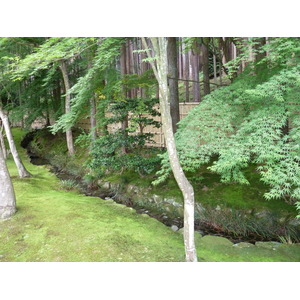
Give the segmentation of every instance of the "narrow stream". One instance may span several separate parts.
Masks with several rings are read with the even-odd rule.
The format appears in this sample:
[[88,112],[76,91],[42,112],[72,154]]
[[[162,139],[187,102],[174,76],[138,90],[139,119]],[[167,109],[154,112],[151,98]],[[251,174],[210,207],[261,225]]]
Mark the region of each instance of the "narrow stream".
[[[30,158],[30,162],[35,165],[50,165],[51,167],[50,171],[54,173],[60,180],[73,180],[78,187],[79,192],[87,196],[98,197],[105,200],[111,199],[118,203],[123,204],[127,206],[135,209],[137,213],[142,214],[146,214],[156,219],[161,222],[167,226],[171,227],[175,231],[183,227],[183,218],[177,217],[171,217],[163,213],[157,213],[134,204],[129,198],[125,201],[119,197],[118,193],[108,192],[99,188],[92,188],[85,184],[82,179],[70,174],[63,170],[61,170],[54,166],[52,166],[48,160],[40,157],[29,150],[27,150],[28,155]],[[197,221],[195,223],[195,230],[203,235],[212,235],[224,237],[230,240],[234,243],[247,242],[255,244],[255,242],[260,241],[270,241],[270,239],[266,239],[254,234],[252,236],[244,237],[237,237],[233,235],[214,228],[208,224],[201,223]]]

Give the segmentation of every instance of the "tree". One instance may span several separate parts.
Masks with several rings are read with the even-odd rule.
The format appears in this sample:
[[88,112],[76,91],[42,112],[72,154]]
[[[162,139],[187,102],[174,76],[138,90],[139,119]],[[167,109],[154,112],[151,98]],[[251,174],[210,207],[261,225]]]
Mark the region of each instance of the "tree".
[[169,79],[170,101],[170,111],[172,119],[173,132],[175,133],[177,129],[177,123],[180,121],[179,104],[178,79],[177,55],[177,42],[175,37],[169,37],[168,40],[168,69]]
[[0,219],[4,219],[8,218],[13,215],[16,211],[16,200],[14,191],[11,179],[6,164],[4,156],[3,157],[2,147],[0,147]]
[[[121,47],[120,61],[121,73],[121,78],[124,79],[124,77],[127,73],[129,71],[128,68],[128,60],[127,62],[128,55],[128,51],[126,45],[126,43],[123,43]],[[127,129],[128,127],[128,114],[126,113],[125,117],[122,121],[122,129],[124,136],[124,140],[126,140],[128,135]],[[125,90],[124,83],[122,86],[122,91],[124,99],[129,98],[130,98],[130,92]],[[123,147],[122,148],[122,152],[126,154],[127,150],[125,146]]]
[[[26,169],[23,164],[21,159],[20,158],[16,147],[14,141],[11,131],[8,118],[4,111],[3,112],[1,101],[0,104],[0,117],[2,121],[5,131],[6,135],[10,148],[12,154],[14,159],[15,165],[16,163],[17,168],[20,178],[30,177],[31,175]],[[2,154],[4,157],[3,153]]]
[[3,131],[4,127],[3,128],[3,124],[1,121],[2,125],[1,123],[0,134],[0,146],[2,149],[3,155],[5,160],[7,157],[7,152],[4,139]]
[[204,95],[206,95],[210,93],[210,87],[209,68],[209,46],[210,38],[203,38],[202,49],[203,68],[203,72],[204,88]]
[[[75,60],[78,56],[91,47],[96,43],[95,38],[82,38],[78,37],[62,38],[53,37],[45,40],[46,41],[36,48],[34,53],[28,55],[23,59],[19,61],[15,64],[15,69],[13,73],[13,78],[20,80],[27,77],[33,77],[42,70],[48,70],[52,68],[56,69],[57,67],[61,70],[65,88],[65,114],[68,115],[71,111],[71,86],[68,69],[68,64],[71,60]],[[66,137],[69,155],[74,155],[74,146],[72,132],[72,125],[70,121],[65,127]]]
[[[61,60],[60,63],[60,68],[62,72],[65,88],[65,95],[66,93],[65,100],[65,113],[67,114],[71,112],[71,101],[70,88],[70,84],[67,67],[67,64],[65,60]],[[70,156],[74,155],[75,152],[74,147],[73,137],[71,128],[67,128],[66,131],[66,139],[67,143],[68,153]]]
[[189,69],[190,65],[189,56],[189,51],[186,45],[186,43],[184,49],[185,54],[184,55],[184,68],[185,86],[185,101],[188,102],[189,102],[189,97],[190,99],[189,92]]
[[[159,84],[160,97],[159,98],[163,130],[166,142],[168,156],[173,173],[177,183],[183,195],[184,201],[184,240],[186,256],[186,260],[189,262],[197,262],[197,257],[194,239],[194,191],[192,186],[187,179],[183,171],[178,158],[174,136],[172,125],[172,121],[169,104],[170,100],[170,92],[168,86],[168,62],[167,47],[168,43],[165,38],[151,38],[154,54],[156,61],[150,59],[149,61]],[[147,54],[149,58],[153,58],[147,46],[145,38],[143,38],[143,42],[146,49]]]

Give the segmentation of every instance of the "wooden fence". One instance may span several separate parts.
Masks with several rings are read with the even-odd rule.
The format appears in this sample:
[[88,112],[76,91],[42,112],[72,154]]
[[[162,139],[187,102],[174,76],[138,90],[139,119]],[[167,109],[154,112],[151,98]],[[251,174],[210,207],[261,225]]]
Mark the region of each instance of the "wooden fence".
[[[145,145],[149,146],[160,147],[165,147],[165,142],[162,127],[158,128],[156,128],[152,126],[146,126],[143,131],[145,133],[150,133],[154,134],[153,139],[152,137],[153,143],[148,143]],[[184,118],[188,113],[189,111],[199,104],[200,103],[194,103],[188,102],[190,103],[180,103],[179,106],[180,116],[180,120]],[[90,129],[90,118],[80,120],[77,124],[77,127],[79,127],[87,131],[91,130]],[[121,123],[116,123],[114,124],[109,124],[108,127],[108,131],[111,133],[121,128]],[[152,118],[156,121],[159,121],[161,124],[161,118],[162,117],[158,116]],[[159,106],[157,106],[157,110],[159,111]],[[129,125],[130,127],[130,123],[129,121]],[[135,132],[138,133],[138,131]]]

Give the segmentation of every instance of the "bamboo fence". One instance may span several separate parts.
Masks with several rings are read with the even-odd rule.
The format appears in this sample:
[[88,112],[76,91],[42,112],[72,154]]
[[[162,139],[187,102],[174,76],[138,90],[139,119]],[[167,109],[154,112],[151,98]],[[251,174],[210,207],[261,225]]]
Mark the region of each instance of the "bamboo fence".
[[[162,127],[157,128],[153,126],[146,126],[143,131],[145,133],[151,133],[154,135],[152,139],[154,143],[146,143],[147,146],[158,147],[165,147],[165,142]],[[179,103],[180,120],[184,118],[189,112],[192,109],[200,103],[192,102],[188,102],[190,103]],[[81,120],[77,123],[77,127],[79,127],[87,131],[91,130],[90,129],[90,121],[89,117]],[[109,124],[108,127],[108,132],[112,133],[121,128],[121,123],[116,123],[114,124]],[[157,117],[153,117],[154,120],[160,122],[161,124],[161,117],[159,116],[155,116]],[[159,105],[155,108],[159,111]],[[138,130],[134,132],[136,133],[140,132]],[[145,114],[144,116],[150,117]],[[130,127],[130,123],[129,121],[129,125]]]

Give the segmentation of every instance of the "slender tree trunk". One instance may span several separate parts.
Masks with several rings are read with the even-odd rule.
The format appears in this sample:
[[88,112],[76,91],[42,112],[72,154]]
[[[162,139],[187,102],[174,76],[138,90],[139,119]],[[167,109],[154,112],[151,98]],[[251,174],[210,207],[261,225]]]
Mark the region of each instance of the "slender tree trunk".
[[178,74],[179,78],[182,78],[182,66],[181,51],[181,40],[179,36],[178,39],[178,44],[179,44],[177,48],[177,52],[178,64],[177,62],[178,68]]
[[209,68],[209,59],[208,42],[210,41],[206,40],[202,45],[203,59],[203,70],[204,88],[204,95],[206,95],[210,93]]
[[90,119],[91,133],[91,137],[92,141],[95,141],[97,138],[97,129],[96,112],[96,103],[94,95],[90,100]]
[[[93,95],[90,99],[90,120],[91,140],[94,141],[97,139],[97,129],[96,112],[96,106],[95,95]],[[89,69],[92,68],[92,63],[91,58],[89,58],[88,67]]]
[[[70,89],[70,83],[67,68],[66,62],[63,60],[61,60],[60,64],[60,68],[62,73],[65,87],[65,94],[66,92],[65,101],[65,113],[69,113],[71,110],[71,96],[68,92]],[[68,153],[70,156],[74,155],[75,152],[74,147],[73,137],[71,128],[70,128],[66,130],[66,139],[67,143]]]
[[9,144],[10,150],[11,152],[18,171],[19,177],[21,178],[30,177],[31,175],[26,169],[23,164],[20,158],[17,150],[15,145],[8,119],[7,115],[3,112],[2,108],[0,108],[0,117],[2,121],[4,127],[7,140]]
[[193,85],[193,101],[196,102],[200,102],[200,93],[199,74],[199,55],[196,51],[196,48],[191,55],[192,67],[192,79],[194,80]]
[[53,100],[54,100],[52,105],[52,109],[54,112],[58,111],[61,105],[61,88],[60,79],[57,79],[55,82],[55,87],[54,87],[52,92],[53,94]]
[[14,191],[11,179],[6,164],[6,162],[3,155],[2,149],[0,146],[0,219],[5,219],[11,217],[16,211],[16,200]]
[[[18,92],[19,102],[20,106],[22,106],[22,102],[21,89],[21,82],[19,82],[18,88]],[[21,128],[24,129],[24,117],[22,114],[21,123]]]
[[3,130],[4,128],[2,123],[0,130],[0,146],[2,150],[4,159],[7,159],[7,152],[4,139],[3,132]]
[[[141,74],[143,74],[147,69],[147,67],[146,62],[142,62],[144,61],[142,60],[146,58],[146,53],[142,52],[141,53],[141,61],[140,66]],[[147,97],[146,96],[146,92],[145,88],[141,87],[141,98]],[[141,49],[144,49],[143,44],[141,44]]]
[[174,134],[175,133],[177,129],[177,124],[180,120],[179,103],[178,82],[178,78],[177,55],[177,47],[176,38],[174,37],[169,37],[168,40],[168,69],[169,79],[170,101],[170,109],[172,120],[172,125]]
[[[256,51],[261,50],[261,47],[265,45],[266,43],[266,39],[267,38],[263,37],[258,39],[255,41],[259,43],[254,47]],[[255,55],[255,62],[257,62],[264,58],[264,56],[265,58],[267,53],[265,51],[258,53],[258,51]],[[261,65],[256,65],[255,67],[255,71],[257,74],[261,72],[261,71],[264,67]]]
[[185,83],[185,101],[188,102],[189,102],[189,81],[187,80],[191,79],[189,77],[189,53],[186,49],[185,52],[185,63],[184,67],[185,79],[186,80]]
[[[127,48],[125,43],[123,43],[121,49],[120,65],[121,67],[121,75],[123,78],[125,74],[126,76],[128,69],[128,62],[127,58],[128,56],[126,52],[127,52]],[[122,121],[121,128],[124,133],[124,139],[128,138],[127,137],[128,119],[128,115],[126,115],[125,119]],[[130,92],[128,91],[127,93],[125,88],[123,85],[123,94],[125,98],[128,97],[130,97]],[[126,147],[122,147],[121,151],[123,152],[121,153],[127,153],[127,151]],[[127,61],[127,65],[126,63]]]
[[214,83],[217,84],[217,68],[216,59],[216,55],[213,55],[213,62],[214,76]]
[[48,99],[47,95],[48,97],[47,93],[45,96],[46,102],[46,127],[47,127],[51,125],[50,119],[49,104]]
[[[164,38],[151,38],[155,54],[158,58],[156,60],[156,66],[154,61],[150,61],[151,64],[156,77],[159,83],[160,95],[160,108],[165,139],[169,158],[172,170],[177,183],[183,195],[184,201],[184,239],[186,255],[186,260],[189,262],[197,262],[197,257],[194,239],[194,191],[192,186],[187,179],[180,164],[177,152],[172,125],[172,121],[170,112],[169,99],[168,79],[167,78],[168,71],[167,44],[167,40]],[[151,57],[149,50],[147,50],[148,57]],[[143,37],[143,41],[145,44],[145,40]]]

